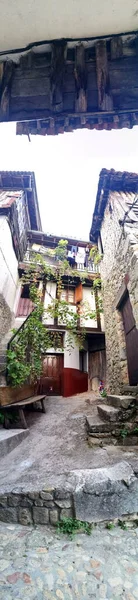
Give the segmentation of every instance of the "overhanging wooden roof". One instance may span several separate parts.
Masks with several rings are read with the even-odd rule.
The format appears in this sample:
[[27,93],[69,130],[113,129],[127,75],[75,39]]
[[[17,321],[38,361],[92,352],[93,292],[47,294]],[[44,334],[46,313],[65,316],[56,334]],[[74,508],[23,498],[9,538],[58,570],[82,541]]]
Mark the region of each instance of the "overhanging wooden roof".
[[55,248],[58,244],[61,239],[61,238],[67,240],[69,248],[73,246],[78,246],[84,248],[88,246],[88,244],[91,249],[92,245],[89,241],[79,240],[76,238],[70,238],[64,234],[64,236],[59,236],[52,234],[48,234],[41,231],[35,231],[31,230],[27,232],[27,235],[29,242],[39,244],[48,247]]
[[45,43],[45,51],[38,52],[36,48],[22,53],[16,64],[13,54],[12,59],[0,63],[0,81],[1,85],[0,100],[0,121],[17,121],[17,134],[26,134],[53,135],[80,128],[99,129],[119,129],[123,127],[131,128],[138,123],[138,32],[117,35],[94,39],[81,40],[58,40]]
[[92,243],[96,243],[98,239],[100,229],[109,195],[109,192],[112,191],[138,194],[138,174],[134,173],[124,172],[117,172],[113,169],[109,170],[103,169],[100,174],[97,193],[95,206],[93,215],[91,228],[90,233],[90,239]]
[[34,172],[26,171],[28,172],[22,171],[24,172],[14,171],[0,171],[0,190],[9,190],[13,192],[15,190],[19,191],[24,190],[26,194],[28,209],[30,218],[30,222],[32,229],[41,230],[42,228],[38,201],[36,185]]

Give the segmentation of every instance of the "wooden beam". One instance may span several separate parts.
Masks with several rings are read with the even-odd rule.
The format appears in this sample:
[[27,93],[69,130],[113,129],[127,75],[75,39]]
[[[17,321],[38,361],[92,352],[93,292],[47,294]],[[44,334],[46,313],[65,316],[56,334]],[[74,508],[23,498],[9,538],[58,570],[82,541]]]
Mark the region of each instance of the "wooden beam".
[[98,108],[101,110],[105,110],[109,111],[113,110],[113,102],[111,92],[110,84],[110,80],[108,66],[108,64],[106,42],[105,40],[101,40],[96,43],[96,68],[97,76],[98,98]]
[[111,56],[111,60],[113,60],[121,58],[123,55],[123,42],[121,37],[119,35],[118,37],[114,37],[111,39],[110,48]]
[[50,105],[52,110],[56,112],[60,112],[63,108],[63,85],[65,69],[66,48],[67,48],[66,42],[63,40],[55,42],[52,46],[51,65],[50,86],[51,90]]
[[87,83],[87,76],[85,62],[85,49],[83,44],[79,44],[76,48],[75,64],[74,75],[75,75],[76,93],[75,108],[76,112],[86,112],[87,110],[87,99],[86,95]]
[[3,72],[2,80],[1,83],[0,102],[0,119],[3,120],[8,120],[9,116],[10,95],[11,89],[12,79],[15,66],[14,65],[13,61],[8,61],[4,63],[4,67],[3,70],[1,68],[1,73]]

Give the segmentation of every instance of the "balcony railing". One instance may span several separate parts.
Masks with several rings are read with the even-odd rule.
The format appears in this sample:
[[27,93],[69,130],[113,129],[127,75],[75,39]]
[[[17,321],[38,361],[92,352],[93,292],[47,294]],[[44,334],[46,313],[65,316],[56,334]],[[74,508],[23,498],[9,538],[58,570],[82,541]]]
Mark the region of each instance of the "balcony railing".
[[78,263],[76,269],[77,270],[83,272],[93,273],[97,273],[99,270],[97,265],[96,265],[92,262],[88,264],[88,267],[84,266],[84,264]]
[[[48,255],[43,252],[37,252],[34,250],[28,249],[25,256],[24,261],[25,263],[31,261],[33,254],[35,257],[35,255],[40,253],[42,256],[47,265],[51,265],[54,269],[55,268],[58,266],[58,262],[56,258]],[[94,262],[92,261],[88,261],[88,267],[84,266],[84,263],[74,263],[74,265],[72,265],[72,269],[75,271],[91,273],[98,273],[99,271],[99,266],[94,264]]]

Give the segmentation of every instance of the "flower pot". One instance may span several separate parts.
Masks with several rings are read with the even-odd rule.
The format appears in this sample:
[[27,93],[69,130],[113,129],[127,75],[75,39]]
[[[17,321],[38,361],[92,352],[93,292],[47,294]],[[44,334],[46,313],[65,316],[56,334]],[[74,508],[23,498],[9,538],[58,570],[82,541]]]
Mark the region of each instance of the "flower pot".
[[33,385],[29,384],[27,384],[20,387],[2,386],[0,386],[0,406],[3,406],[24,400],[36,394],[36,387],[33,383]]

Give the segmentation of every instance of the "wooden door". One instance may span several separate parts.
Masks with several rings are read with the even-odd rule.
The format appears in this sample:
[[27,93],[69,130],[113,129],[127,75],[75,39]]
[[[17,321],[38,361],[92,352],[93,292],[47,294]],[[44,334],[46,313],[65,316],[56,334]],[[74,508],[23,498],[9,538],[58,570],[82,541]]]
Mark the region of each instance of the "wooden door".
[[60,355],[54,354],[44,356],[43,363],[43,370],[40,382],[41,393],[45,393],[49,395],[62,395],[62,382],[63,360],[63,355],[59,354]]
[[106,356],[104,348],[103,350],[99,350],[95,351],[89,353],[89,378],[91,390],[95,388],[95,392],[99,387],[100,381],[103,381],[105,386],[106,380]]
[[122,316],[125,334],[126,342],[126,349],[127,355],[128,369],[129,381],[130,385],[134,385],[138,384],[138,331],[136,327],[135,321],[129,296],[129,294],[127,293],[120,307],[120,309]]

